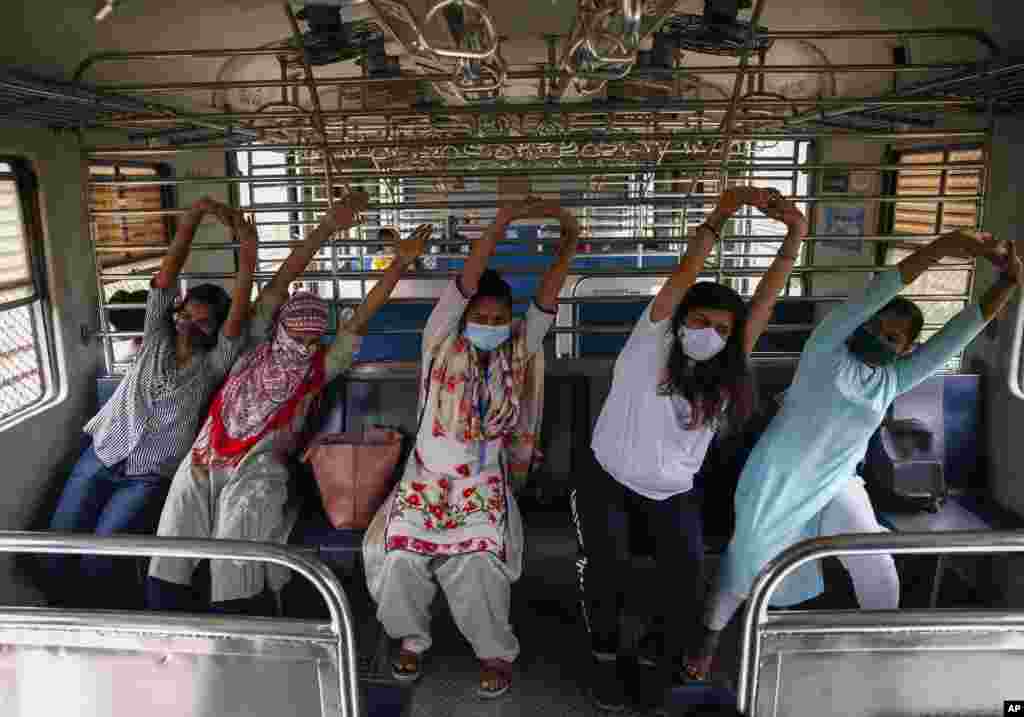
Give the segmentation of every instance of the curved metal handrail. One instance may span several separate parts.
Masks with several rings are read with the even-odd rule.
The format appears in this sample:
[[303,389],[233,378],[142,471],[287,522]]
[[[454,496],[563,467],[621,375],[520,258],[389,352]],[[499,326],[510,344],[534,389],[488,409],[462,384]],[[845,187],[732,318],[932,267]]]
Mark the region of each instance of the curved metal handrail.
[[758,629],[764,621],[770,597],[785,577],[807,562],[821,558],[846,555],[893,554],[947,554],[1024,553],[1024,532],[996,531],[959,531],[961,532],[849,535],[805,540],[789,548],[769,563],[758,576],[751,591],[743,617],[740,644],[740,659],[738,689],[738,709],[745,715],[754,703],[759,670],[760,644]]
[[188,558],[272,563],[295,571],[314,585],[326,603],[329,611],[331,636],[337,640],[340,654],[339,672],[340,702],[343,717],[358,717],[361,713],[353,617],[344,591],[331,571],[319,560],[279,545],[249,541],[143,537],[113,537],[59,533],[39,533],[15,531],[0,531],[0,553],[23,553]]
[[1013,336],[1010,349],[1010,362],[1008,376],[1008,383],[1011,394],[1017,399],[1024,400],[1024,388],[1021,383],[1021,353],[1024,348],[1024,300],[1018,299],[1018,305],[1015,317],[1016,324],[1013,331]]
[[474,0],[440,0],[433,4],[424,17],[423,25],[427,24],[441,9],[457,3],[476,10],[484,24],[491,41],[490,45],[484,50],[477,51],[465,49],[434,48],[430,45],[423,32],[423,28],[419,23],[415,25],[418,36],[418,41],[422,49],[442,57],[471,60],[485,60],[491,57],[497,51],[500,40],[494,22],[489,13],[485,8]]

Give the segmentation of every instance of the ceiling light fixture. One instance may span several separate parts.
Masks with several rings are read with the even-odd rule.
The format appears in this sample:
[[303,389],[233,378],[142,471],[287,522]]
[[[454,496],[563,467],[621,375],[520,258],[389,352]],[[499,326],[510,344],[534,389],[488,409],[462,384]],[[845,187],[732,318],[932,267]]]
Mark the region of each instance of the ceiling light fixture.
[[113,11],[118,0],[99,0],[96,11],[94,15],[95,22],[101,22],[107,18]]

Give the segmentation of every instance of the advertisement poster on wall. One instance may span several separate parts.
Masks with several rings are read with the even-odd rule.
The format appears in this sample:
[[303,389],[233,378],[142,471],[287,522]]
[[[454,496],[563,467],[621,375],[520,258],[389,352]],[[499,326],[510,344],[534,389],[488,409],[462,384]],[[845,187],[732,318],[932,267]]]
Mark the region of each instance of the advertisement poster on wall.
[[838,206],[834,205],[823,207],[824,223],[823,235],[827,236],[850,237],[850,239],[830,241],[828,245],[850,253],[860,254],[863,249],[863,236],[865,231],[866,208],[862,206]]

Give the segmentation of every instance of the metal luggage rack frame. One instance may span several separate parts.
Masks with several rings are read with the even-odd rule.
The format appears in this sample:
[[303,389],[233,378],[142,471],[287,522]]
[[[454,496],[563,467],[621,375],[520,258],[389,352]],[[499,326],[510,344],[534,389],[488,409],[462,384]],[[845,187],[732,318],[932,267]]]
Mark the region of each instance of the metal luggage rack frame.
[[[85,147],[86,160],[172,161],[189,153],[224,153],[247,160],[244,170],[213,177],[93,178],[91,185],[114,187],[220,185],[254,198],[243,207],[255,216],[267,255],[294,245],[343,192],[358,185],[373,197],[364,226],[332,238],[301,281],[324,282],[325,291],[342,307],[358,302],[375,276],[374,261],[382,258],[374,232],[385,223],[407,228],[429,220],[438,228],[429,244],[434,271],[420,267],[410,279],[442,279],[453,275],[473,236],[506,196],[503,181],[528,177],[534,194],[559,197],[581,220],[587,237],[561,302],[570,319],[555,332],[582,335],[605,330],[577,325],[578,305],[604,297],[585,297],[574,289],[588,278],[661,279],[722,187],[787,182],[787,194],[809,212],[813,230],[822,203],[850,201],[886,208],[897,202],[938,206],[974,206],[977,226],[982,225],[993,116],[1018,105],[1009,89],[1022,66],[1008,61],[985,33],[970,29],[763,31],[756,26],[767,0],[755,1],[750,37],[771,40],[857,41],[891,38],[973,38],[989,57],[983,63],[773,65],[761,54],[738,50],[736,65],[675,68],[658,76],[684,93],[703,77],[731,76],[734,90],[717,98],[678,96],[644,102],[617,101],[559,102],[569,80],[586,75],[567,71],[554,51],[543,68],[507,69],[506,82],[538,80],[548,102],[438,106],[326,108],[319,97],[324,87],[362,90],[405,82],[450,83],[447,73],[420,73],[391,77],[319,77],[293,47],[177,50],[97,54],[85,59],[74,76],[80,81],[96,64],[216,57],[273,56],[281,60],[281,75],[258,80],[104,84],[103,92],[148,96],[254,88],[280,88],[273,112],[126,113],[98,122],[104,127],[139,131],[140,144]],[[894,162],[827,162],[799,152],[824,139],[887,145],[972,146],[982,148],[981,161],[916,163],[912,169],[940,173],[978,172],[980,190],[972,194],[829,194],[818,191],[818,177],[832,171],[868,174],[882,180],[907,167]],[[826,75],[880,73],[929,78],[878,97],[766,97],[764,77],[799,73]],[[751,289],[782,237],[766,231],[750,213],[736,221],[703,276]],[[837,297],[811,295],[805,288],[816,276],[876,271],[874,263],[818,261],[821,249],[857,239],[864,247],[927,240],[942,231],[941,218],[932,234],[882,234],[868,228],[859,237],[831,236],[812,231],[785,295],[789,300],[832,302]],[[522,264],[550,252],[559,238],[546,226],[526,245],[499,254],[495,263],[512,276],[536,273]],[[883,118],[887,111],[921,113],[972,110],[977,129],[948,130]],[[131,221],[178,215],[182,208],[92,211],[92,219]],[[970,264],[943,264],[936,271],[968,273],[963,292],[918,297],[923,301],[968,301],[974,288]],[[210,136],[196,143],[169,143],[166,132],[218,126],[232,141]],[[645,33],[657,31],[658,8],[627,2],[613,10],[631,18],[640,10]],[[113,368],[110,340],[129,335],[105,330],[108,307],[101,292],[100,324],[88,333],[107,341],[108,368]],[[885,129],[845,129],[827,125],[854,116],[881,118]],[[147,272],[98,271],[98,284],[145,277]],[[183,272],[183,280],[229,279],[231,271]],[[290,193],[289,201],[256,201],[255,193],[276,188]],[[202,241],[193,246],[199,252],[233,250],[233,242]],[[133,250],[132,244],[94,245],[99,253]],[[783,141],[794,149],[787,157],[764,157]],[[455,48],[455,60],[480,61],[469,47]],[[444,232],[454,214],[462,215],[458,238]],[[289,8],[288,23],[296,39],[302,34]],[[993,78],[1002,78],[1004,94],[994,94]],[[253,157],[280,159],[256,166]],[[645,70],[634,68],[634,79],[645,80]],[[258,139],[240,138],[238,131],[258,134]],[[434,52],[429,42],[413,54]],[[359,285],[356,297],[341,291]]]

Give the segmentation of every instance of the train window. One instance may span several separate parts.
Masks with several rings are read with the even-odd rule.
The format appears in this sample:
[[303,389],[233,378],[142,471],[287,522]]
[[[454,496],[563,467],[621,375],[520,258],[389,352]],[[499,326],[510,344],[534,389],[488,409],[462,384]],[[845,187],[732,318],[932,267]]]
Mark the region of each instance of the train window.
[[[590,200],[605,198],[616,188],[633,205],[613,216],[591,224],[592,236],[619,238],[619,261],[632,262],[641,275],[613,278],[597,276],[586,277],[570,283],[572,295],[579,303],[574,314],[566,307],[559,313],[558,328],[571,329],[574,319],[583,331],[579,335],[562,334],[556,340],[556,357],[617,354],[644,306],[665,282],[663,276],[676,266],[680,252],[685,250],[684,236],[690,236],[715,207],[722,180],[718,167],[710,167],[698,173],[659,173],[620,177],[600,177],[591,182]],[[730,285],[746,298],[754,294],[764,271],[769,267],[779,249],[786,230],[751,207],[744,207],[730,222],[707,262],[705,278]],[[810,157],[809,140],[737,143],[732,154],[742,167],[726,177],[728,186],[751,186],[777,189],[787,197],[806,197],[809,192],[809,171],[800,168]],[[792,275],[783,295],[790,297],[805,295],[803,275]],[[596,263],[584,254],[591,252],[608,252],[608,248],[596,242],[582,250],[587,267]],[[797,206],[806,213],[808,203],[797,200]],[[602,257],[598,261],[610,265],[613,259]],[[803,265],[802,254],[797,265]]]
[[[315,167],[305,162],[301,153],[264,151],[236,152],[235,159],[238,172],[250,180],[239,185],[239,207],[261,209],[255,216],[260,240],[258,273],[270,276],[281,266],[296,242],[300,241],[312,231],[323,215],[323,211],[313,206],[315,202],[326,208],[326,187],[310,184],[316,177]],[[322,280],[314,276],[295,283],[294,288],[309,291],[328,298],[336,298],[335,282],[332,276],[337,253],[346,254],[344,249],[328,243],[314,258],[306,270],[307,274],[327,273],[328,280]],[[266,281],[258,282],[257,289],[262,288]],[[347,267],[338,265],[339,271]]]
[[[897,163],[908,168],[896,171],[895,196],[928,196],[954,199],[938,201],[894,202],[892,232],[900,238],[887,245],[885,258],[886,264],[894,265],[939,234],[957,229],[973,229],[977,227],[979,202],[983,187],[983,151],[979,147],[905,151],[897,155]],[[971,290],[973,267],[960,260],[951,259],[924,274],[903,291],[921,306],[926,322],[922,339],[927,339],[966,305]],[[960,361],[958,356],[947,368],[958,369]]]
[[55,395],[56,370],[53,361],[52,327],[50,322],[42,257],[42,225],[40,220],[35,176],[28,164],[15,158],[0,162],[0,426],[37,406]]
[[[92,222],[93,239],[99,264],[104,269],[112,268],[142,270],[155,267],[165,252],[171,236],[170,220],[162,215],[151,216],[146,214],[105,216],[103,212],[136,212],[159,211],[174,204],[167,190],[156,182],[170,172],[162,165],[131,163],[94,163],[89,166],[90,181],[89,196],[90,210],[94,212]],[[147,179],[155,180],[152,184],[146,183]]]

